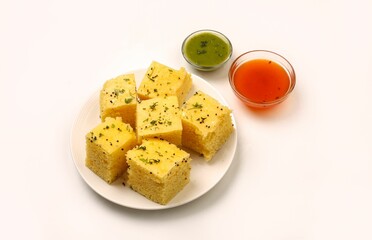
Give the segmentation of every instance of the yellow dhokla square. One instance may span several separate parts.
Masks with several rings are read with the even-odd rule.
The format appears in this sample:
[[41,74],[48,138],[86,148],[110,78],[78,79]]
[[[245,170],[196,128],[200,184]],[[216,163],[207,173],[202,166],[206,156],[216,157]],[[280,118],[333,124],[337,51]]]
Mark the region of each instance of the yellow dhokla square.
[[143,139],[152,138],[160,138],[168,141],[172,143],[177,145],[181,145],[182,137],[182,125],[180,108],[179,107],[177,97],[173,96],[168,96],[170,97],[147,99],[149,100],[144,100],[137,104],[137,139],[139,144]]
[[108,183],[112,183],[123,174],[127,167],[125,155],[127,151],[133,148],[136,144],[136,137],[132,127],[128,124],[122,122],[120,118],[116,118],[106,117],[105,121],[97,126],[88,133],[86,135],[86,166]]
[[123,122],[128,123],[135,129],[136,110],[137,100],[135,74],[125,74],[109,80],[105,82],[101,91],[100,92],[100,110],[101,120],[104,121],[106,117],[121,117]]
[[137,146],[133,149],[128,151],[126,155],[128,166],[128,185],[134,190],[151,200],[160,204],[165,205],[172,199],[189,183],[190,179],[191,161],[190,154],[180,149],[175,145],[164,140],[156,139],[143,140],[142,145]]
[[233,131],[233,127],[231,115],[231,110],[225,106],[221,105],[217,100],[206,94],[200,91],[198,91],[186,102],[182,108],[182,113],[181,115],[183,127],[182,140],[182,145],[203,155],[205,159],[209,161],[222,146]]
[[155,61],[153,61],[149,67],[138,89],[138,95],[140,99],[148,99],[157,97],[172,96],[177,96],[180,105],[184,102],[185,98],[190,90],[192,85],[192,80],[191,75],[183,67],[178,70],[176,70]]

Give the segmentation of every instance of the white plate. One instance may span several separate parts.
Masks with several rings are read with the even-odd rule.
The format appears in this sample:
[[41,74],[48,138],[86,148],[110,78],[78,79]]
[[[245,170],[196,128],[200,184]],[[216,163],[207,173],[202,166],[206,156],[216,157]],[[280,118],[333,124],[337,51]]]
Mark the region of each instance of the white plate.
[[[225,174],[229,168],[233,160],[237,145],[237,131],[235,130],[227,141],[210,162],[206,162],[199,154],[189,151],[193,160],[190,179],[190,183],[166,205],[160,205],[149,200],[138,193],[123,185],[123,180],[119,179],[110,185],[101,179],[85,166],[85,134],[100,123],[99,114],[99,91],[97,91],[85,104],[79,113],[72,129],[70,145],[73,160],[80,174],[89,186],[100,195],[108,200],[120,205],[136,209],[153,210],[170,208],[182,205],[194,200],[203,195],[215,186]],[[208,94],[218,100],[222,104],[227,106],[226,102],[220,94],[207,82],[198,76],[192,75],[193,82],[193,86],[188,97],[200,90]],[[135,74],[137,81],[141,80],[147,70],[143,69],[130,72]],[[232,118],[235,127],[236,126],[234,116]]]

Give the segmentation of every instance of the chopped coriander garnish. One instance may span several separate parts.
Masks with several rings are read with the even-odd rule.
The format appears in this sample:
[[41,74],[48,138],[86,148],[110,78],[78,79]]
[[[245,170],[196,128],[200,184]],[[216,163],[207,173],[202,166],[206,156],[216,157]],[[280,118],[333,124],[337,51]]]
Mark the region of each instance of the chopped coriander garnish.
[[198,103],[199,102],[197,102],[193,104],[191,109],[190,107],[189,110],[192,109],[200,109],[204,106],[203,105]]
[[144,158],[140,158],[138,159],[146,164],[148,164],[159,163],[160,161],[160,159],[152,159]]
[[154,102],[151,106],[150,104],[150,109],[152,110],[156,110],[155,109],[158,104],[158,102]]
[[164,155],[158,151],[155,152],[161,157]]
[[113,93],[115,97],[118,97],[119,94],[123,94],[125,91],[125,89],[114,89],[114,92]]
[[125,103],[128,104],[131,102],[132,102],[133,98],[131,97],[129,98],[125,98]]
[[146,150],[146,146],[139,146],[138,149],[145,150]]

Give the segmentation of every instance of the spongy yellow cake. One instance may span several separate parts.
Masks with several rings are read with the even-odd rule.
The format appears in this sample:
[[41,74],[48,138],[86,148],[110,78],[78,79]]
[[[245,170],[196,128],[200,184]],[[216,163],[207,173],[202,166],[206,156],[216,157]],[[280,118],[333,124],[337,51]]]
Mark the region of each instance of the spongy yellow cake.
[[132,128],[129,124],[121,122],[121,118],[116,118],[106,117],[104,122],[100,124],[86,134],[86,166],[92,170],[96,174],[108,183],[114,182],[117,178],[121,176],[127,168],[127,165],[125,155],[128,150],[133,148],[136,144],[136,137]]
[[203,155],[206,160],[211,160],[214,155],[223,145],[233,131],[233,125],[231,115],[231,110],[225,106],[221,105],[217,100],[206,94],[198,90],[183,106],[182,109],[182,122],[183,126],[182,141],[182,145]]
[[104,121],[106,117],[121,117],[123,122],[128,123],[135,129],[136,107],[137,102],[135,75],[133,74],[125,74],[109,80],[105,82],[102,89],[100,93],[100,110],[101,120]]
[[191,75],[183,67],[178,70],[173,69],[167,66],[157,62],[154,60],[148,68],[146,73],[138,89],[138,95],[140,99],[148,99],[157,97],[168,96],[177,96],[180,105],[184,102],[185,98],[190,90],[192,85],[192,80]]
[[160,97],[141,101],[137,106],[137,137],[138,143],[141,143],[142,139],[158,137],[166,140],[172,143],[177,145],[181,145],[182,137],[182,125],[180,108],[179,107],[177,97],[174,96],[164,97],[165,98]]
[[175,145],[164,140],[156,139],[143,140],[142,145],[137,146],[133,149],[128,151],[126,155],[128,166],[128,184],[131,188],[154,202],[165,205],[173,198],[189,183],[190,179],[191,161],[190,154],[180,149]]

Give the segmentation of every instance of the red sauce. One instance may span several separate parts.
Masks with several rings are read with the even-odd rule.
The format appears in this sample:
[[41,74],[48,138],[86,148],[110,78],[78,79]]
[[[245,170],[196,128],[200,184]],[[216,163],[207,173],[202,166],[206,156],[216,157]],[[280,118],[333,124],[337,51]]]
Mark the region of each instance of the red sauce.
[[234,81],[236,90],[242,95],[250,100],[258,103],[274,101],[280,98],[285,95],[289,87],[290,83],[289,75],[284,68],[280,65],[272,61],[263,59],[255,59],[242,64],[236,71],[234,77]]

